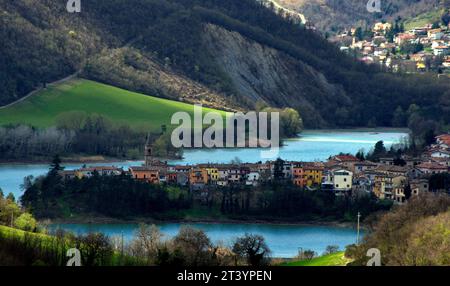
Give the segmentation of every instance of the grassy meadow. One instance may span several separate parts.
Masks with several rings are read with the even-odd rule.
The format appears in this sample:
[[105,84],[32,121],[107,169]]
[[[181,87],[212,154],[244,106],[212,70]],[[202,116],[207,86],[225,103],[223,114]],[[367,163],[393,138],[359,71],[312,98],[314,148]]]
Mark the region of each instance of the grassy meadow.
[[432,23],[439,22],[442,14],[443,14],[443,10],[441,9],[436,9],[422,14],[419,14],[417,17],[409,19],[405,21],[405,30],[409,30],[414,28],[423,27],[427,24]]
[[[59,115],[74,111],[82,111],[88,114],[98,114],[106,117],[118,124],[127,124],[138,130],[159,130],[162,125],[170,126],[171,117],[175,112],[182,111],[193,114],[193,105],[154,97],[125,90],[96,82],[83,79],[76,79],[57,85],[51,86],[20,102],[4,109],[0,109],[0,125],[15,124],[25,124],[40,128],[55,126]],[[206,112],[213,110],[204,108]]]
[[337,253],[336,253],[319,257],[309,260],[298,261],[285,263],[280,266],[283,266],[297,267],[316,266],[345,266],[352,261],[345,257],[344,252],[339,252]]

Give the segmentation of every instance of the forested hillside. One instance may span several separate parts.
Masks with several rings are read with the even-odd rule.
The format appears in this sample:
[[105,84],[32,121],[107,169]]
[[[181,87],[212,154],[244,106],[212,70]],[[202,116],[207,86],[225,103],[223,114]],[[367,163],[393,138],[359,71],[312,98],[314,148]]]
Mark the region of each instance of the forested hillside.
[[364,65],[341,53],[318,34],[305,29],[293,21],[281,17],[254,0],[103,0],[82,1],[82,13],[70,14],[65,10],[66,1],[36,0],[0,1],[0,34],[4,43],[0,48],[0,103],[5,104],[23,96],[37,86],[81,70],[84,77],[151,95],[192,102],[200,102],[215,107],[232,106],[231,101],[238,108],[254,108],[263,104],[279,107],[289,106],[299,110],[307,127],[366,126],[412,126],[418,135],[426,130],[442,128],[450,121],[450,85],[446,79],[386,74],[374,67]]

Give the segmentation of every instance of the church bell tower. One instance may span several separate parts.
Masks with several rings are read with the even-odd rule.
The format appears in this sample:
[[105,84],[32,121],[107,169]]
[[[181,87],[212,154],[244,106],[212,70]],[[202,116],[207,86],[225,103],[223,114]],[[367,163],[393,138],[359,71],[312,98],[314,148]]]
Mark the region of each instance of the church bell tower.
[[150,166],[154,164],[155,159],[153,156],[153,147],[151,142],[150,133],[147,137],[146,144],[144,150],[145,162],[145,166]]

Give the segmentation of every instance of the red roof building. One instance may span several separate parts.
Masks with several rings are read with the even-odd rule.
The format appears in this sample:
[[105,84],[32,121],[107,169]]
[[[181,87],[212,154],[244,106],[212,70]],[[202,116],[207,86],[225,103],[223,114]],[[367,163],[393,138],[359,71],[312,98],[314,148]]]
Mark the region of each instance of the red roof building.
[[426,174],[436,174],[445,173],[449,171],[448,167],[447,167],[435,162],[428,162],[418,165],[417,168],[419,170]]

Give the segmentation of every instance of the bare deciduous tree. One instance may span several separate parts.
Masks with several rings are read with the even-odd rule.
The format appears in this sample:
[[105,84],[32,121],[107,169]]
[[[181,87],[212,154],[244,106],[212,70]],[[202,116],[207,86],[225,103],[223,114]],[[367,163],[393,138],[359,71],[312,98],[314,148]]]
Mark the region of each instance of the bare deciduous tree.
[[244,236],[236,239],[233,248],[233,252],[237,254],[241,258],[246,260],[249,265],[254,266],[263,266],[269,263],[270,250],[265,241],[264,236],[247,234]]
[[156,258],[159,249],[161,245],[161,239],[163,236],[158,227],[154,225],[149,226],[145,224],[141,224],[135,235],[135,239],[131,243],[129,248],[133,256],[139,257],[146,260],[147,264],[152,265]]

